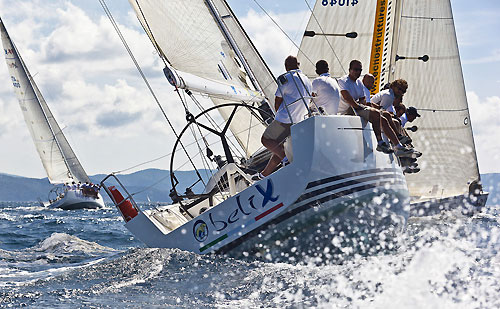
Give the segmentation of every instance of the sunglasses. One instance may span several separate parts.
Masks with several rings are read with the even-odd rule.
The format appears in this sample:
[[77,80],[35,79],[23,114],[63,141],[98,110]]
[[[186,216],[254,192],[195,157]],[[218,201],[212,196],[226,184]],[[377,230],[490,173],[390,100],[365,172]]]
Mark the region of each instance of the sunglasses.
[[362,68],[352,68],[350,69],[356,72],[361,72],[362,70]]
[[397,87],[403,94],[406,93],[406,89],[402,87]]

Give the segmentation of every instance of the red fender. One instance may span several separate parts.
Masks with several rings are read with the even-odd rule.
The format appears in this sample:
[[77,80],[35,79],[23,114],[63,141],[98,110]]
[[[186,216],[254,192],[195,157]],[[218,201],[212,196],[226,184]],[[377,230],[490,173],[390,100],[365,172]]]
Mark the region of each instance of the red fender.
[[132,203],[128,200],[124,200],[124,198],[120,192],[114,186],[107,187],[111,193],[112,194],[117,206],[125,219],[126,222],[130,221],[133,218],[138,214],[138,211],[133,207]]

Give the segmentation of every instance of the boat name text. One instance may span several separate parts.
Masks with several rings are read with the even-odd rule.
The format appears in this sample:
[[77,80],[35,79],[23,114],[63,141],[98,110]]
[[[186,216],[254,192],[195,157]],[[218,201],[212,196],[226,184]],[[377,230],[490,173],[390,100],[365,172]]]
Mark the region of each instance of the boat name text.
[[205,223],[202,219],[196,221],[193,227],[193,234],[196,240],[203,242],[208,236],[208,232],[209,226],[215,230],[213,231],[221,232],[231,225],[242,219],[241,215],[248,216],[253,212],[264,208],[271,202],[277,202],[279,195],[273,197],[273,182],[268,178],[265,190],[259,183],[255,187],[259,194],[253,194],[248,198],[248,202],[242,201],[240,195],[235,196],[236,204],[233,210],[228,212],[227,219],[214,216],[215,211],[208,214],[209,224]]

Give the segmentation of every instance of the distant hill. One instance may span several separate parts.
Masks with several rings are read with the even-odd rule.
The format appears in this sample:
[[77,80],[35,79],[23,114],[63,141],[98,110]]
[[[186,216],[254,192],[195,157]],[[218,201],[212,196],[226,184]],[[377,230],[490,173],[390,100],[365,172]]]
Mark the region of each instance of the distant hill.
[[[117,175],[120,181],[131,194],[136,193],[133,198],[138,202],[170,202],[169,193],[171,186],[169,171],[157,169],[149,169],[129,174]],[[0,173],[0,201],[36,201],[39,199],[46,201],[49,192],[53,186],[49,183],[48,178],[36,179]],[[194,171],[179,171],[174,174],[179,182],[178,190],[183,190],[194,183],[198,179]],[[107,175],[101,174],[89,176],[92,182],[98,183]],[[112,178],[105,183],[108,185],[118,185]],[[110,201],[106,193],[103,191],[100,192],[106,201]],[[195,188],[201,191],[200,183]]]
[[47,200],[47,195],[52,187],[47,178],[41,179],[23,177],[0,173],[0,201],[37,201],[38,199]]
[[[120,181],[131,194],[136,193],[133,198],[138,202],[159,202],[166,203],[170,202],[169,193],[171,187],[169,171],[158,169],[148,169],[129,174],[117,175]],[[24,177],[0,173],[0,201],[37,201],[39,198],[46,202],[48,193],[52,187],[47,178],[40,179]],[[481,174],[484,190],[490,193],[487,204],[490,205],[500,205],[500,173]],[[185,190],[186,187],[191,185],[198,179],[194,171],[179,171],[174,174],[179,182],[178,190]],[[98,183],[107,175],[101,174],[90,176],[91,182]],[[194,192],[200,192],[203,188],[200,182],[194,188]],[[101,193],[106,201],[111,201],[103,190]],[[116,185],[115,181],[106,181],[106,185]],[[201,170],[200,173],[205,176],[205,171]]]

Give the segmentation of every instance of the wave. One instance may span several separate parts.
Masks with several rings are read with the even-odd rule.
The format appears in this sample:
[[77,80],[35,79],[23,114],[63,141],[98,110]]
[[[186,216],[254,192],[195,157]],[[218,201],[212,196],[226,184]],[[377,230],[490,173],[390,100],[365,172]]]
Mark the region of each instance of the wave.
[[96,243],[84,240],[74,236],[63,233],[53,233],[52,235],[33,247],[20,250],[6,250],[0,249],[0,287],[17,286],[26,284],[35,281],[48,278],[76,267],[77,268],[95,263],[96,259],[112,255],[118,252],[114,249],[102,246]]
[[[136,248],[123,251],[115,250],[62,233],[56,233],[31,248],[13,252],[15,259],[26,253],[41,260],[9,261],[18,268],[5,267],[4,252],[0,251],[0,276],[3,282],[10,280],[18,284],[0,288],[0,307],[3,303],[16,307],[21,304],[78,307],[92,305],[98,307],[116,307],[120,305],[134,307],[170,306],[175,307],[324,307],[398,308],[443,307],[500,307],[499,289],[500,270],[497,266],[500,262],[500,224],[491,217],[469,217],[450,213],[448,214],[410,220],[407,230],[402,235],[401,245],[393,251],[367,256],[355,255],[341,264],[319,265],[313,262],[305,264],[273,263],[249,259],[241,260],[215,255],[199,255],[175,249]],[[35,272],[28,265],[41,263],[49,267]],[[76,257],[84,256],[82,262],[68,262],[67,257]],[[51,262],[48,256],[60,257]],[[1,268],[8,268],[9,272],[3,273]]]

